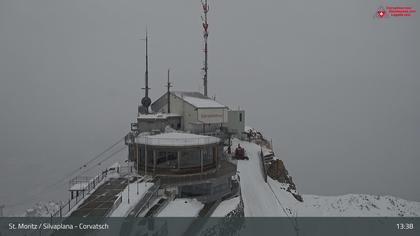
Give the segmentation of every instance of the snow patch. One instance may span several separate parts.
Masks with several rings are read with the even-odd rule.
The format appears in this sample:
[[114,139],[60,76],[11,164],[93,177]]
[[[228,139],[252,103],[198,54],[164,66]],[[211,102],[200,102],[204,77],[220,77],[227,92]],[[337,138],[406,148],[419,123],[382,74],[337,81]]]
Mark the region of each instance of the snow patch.
[[170,202],[167,207],[166,207],[157,215],[160,217],[196,217],[204,205],[202,203],[195,199],[185,198],[179,198]]

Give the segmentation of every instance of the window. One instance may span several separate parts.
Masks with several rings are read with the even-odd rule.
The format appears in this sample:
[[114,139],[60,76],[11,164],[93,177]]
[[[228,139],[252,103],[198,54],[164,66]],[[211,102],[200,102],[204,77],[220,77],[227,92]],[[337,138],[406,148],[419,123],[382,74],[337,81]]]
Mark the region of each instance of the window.
[[203,149],[202,153],[203,157],[203,165],[205,165],[212,164],[213,162],[213,151],[212,147],[205,147],[207,148]]
[[239,121],[242,122],[242,113],[239,113]]
[[200,152],[198,149],[194,149],[192,150],[182,151],[181,154],[180,162],[181,168],[198,167],[200,166],[201,162],[200,156]]
[[161,151],[157,152],[156,162],[157,168],[168,169],[174,169],[178,168],[177,157],[177,153],[168,151],[169,152],[164,151]]

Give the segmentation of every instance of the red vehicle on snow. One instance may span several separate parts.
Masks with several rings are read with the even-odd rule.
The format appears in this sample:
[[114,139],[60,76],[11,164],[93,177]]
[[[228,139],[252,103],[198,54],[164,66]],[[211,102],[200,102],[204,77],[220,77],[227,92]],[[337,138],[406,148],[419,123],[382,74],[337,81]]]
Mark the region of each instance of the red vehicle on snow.
[[249,160],[249,159],[246,155],[245,149],[238,144],[238,146],[235,150],[235,152],[233,158],[240,160]]

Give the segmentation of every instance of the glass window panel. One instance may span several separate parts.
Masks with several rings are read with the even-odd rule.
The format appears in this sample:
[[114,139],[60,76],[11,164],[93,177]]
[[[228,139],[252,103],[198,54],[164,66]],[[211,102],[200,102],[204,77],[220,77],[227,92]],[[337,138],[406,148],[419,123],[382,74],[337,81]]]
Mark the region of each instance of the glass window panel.
[[163,151],[158,151],[156,157],[156,164],[157,168],[166,169],[176,169],[178,168],[177,157],[177,152]]
[[180,162],[181,168],[184,168],[197,167],[201,166],[200,152],[197,148],[196,150],[192,150],[184,151],[181,152],[181,158]]

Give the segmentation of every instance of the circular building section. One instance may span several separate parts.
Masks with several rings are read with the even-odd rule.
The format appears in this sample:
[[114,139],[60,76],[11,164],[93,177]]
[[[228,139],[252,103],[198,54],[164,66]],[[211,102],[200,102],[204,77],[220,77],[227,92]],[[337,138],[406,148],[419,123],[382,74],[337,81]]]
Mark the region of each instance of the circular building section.
[[219,138],[215,137],[185,133],[175,133],[166,133],[154,135],[145,135],[136,137],[135,142],[130,149],[130,159],[137,164],[138,171],[142,174],[159,175],[172,175],[195,174],[216,170],[221,155],[222,149]]

